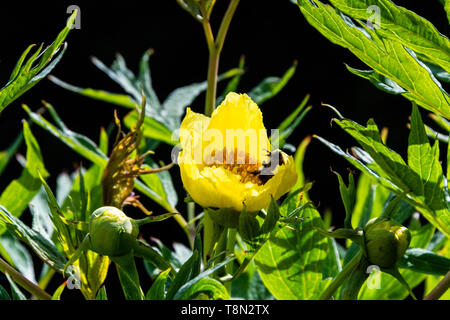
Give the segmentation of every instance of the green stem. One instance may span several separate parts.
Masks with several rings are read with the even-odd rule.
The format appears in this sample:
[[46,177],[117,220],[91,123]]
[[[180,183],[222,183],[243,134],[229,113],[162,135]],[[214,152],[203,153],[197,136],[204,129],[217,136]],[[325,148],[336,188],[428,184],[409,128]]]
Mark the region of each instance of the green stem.
[[352,273],[359,264],[362,255],[362,251],[360,250],[344,267],[341,271],[333,280],[321,295],[320,300],[329,300],[335,292]]
[[208,71],[207,80],[208,86],[206,94],[205,107],[205,115],[210,116],[215,108],[217,89],[217,81],[218,71],[219,59],[220,55],[214,50],[213,52],[210,52],[209,58]]
[[194,246],[194,243],[196,234],[195,217],[195,203],[193,202],[188,202],[187,205],[188,224],[187,226],[189,230],[190,234],[190,241],[191,247],[193,250]]
[[450,287],[450,270],[444,277],[437,285],[424,299],[425,300],[438,300]]
[[[234,249],[236,241],[237,229],[235,228],[229,228],[228,231],[227,241],[226,248],[227,255],[234,253]],[[233,265],[234,264],[230,263],[226,265],[225,264],[225,268],[226,274],[231,275],[233,274]],[[223,283],[226,289],[228,290],[229,294],[231,294],[231,288],[232,282],[231,281]]]
[[193,247],[193,238],[190,231],[188,223],[181,214],[175,208],[171,208],[172,210],[170,211],[177,213],[173,217],[175,220],[181,227],[184,231],[190,243],[191,247]]
[[37,298],[43,300],[51,300],[51,296],[37,285],[30,281],[1,258],[0,259],[0,271],[9,275],[13,281]]
[[363,284],[368,277],[367,270],[368,264],[365,259],[360,259],[357,266],[350,275],[348,280],[345,284],[342,290],[341,296],[342,300],[357,300],[360,289]]
[[236,10],[240,0],[231,0],[226,12],[222,20],[216,39],[214,39],[210,23],[207,17],[206,13],[202,13],[204,18],[202,23],[209,52],[208,72],[207,77],[208,88],[207,86],[205,105],[205,115],[210,117],[215,107],[217,91],[217,81],[219,62],[220,54],[222,50],[227,33],[233,16]]

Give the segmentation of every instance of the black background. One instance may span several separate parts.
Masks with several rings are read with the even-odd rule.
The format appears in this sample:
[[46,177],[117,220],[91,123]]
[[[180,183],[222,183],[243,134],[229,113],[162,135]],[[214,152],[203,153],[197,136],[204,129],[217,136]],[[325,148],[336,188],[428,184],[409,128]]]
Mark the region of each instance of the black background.
[[[329,125],[334,113],[320,105],[322,101],[338,108],[344,116],[363,124],[372,117],[380,127],[389,127],[388,146],[405,156],[408,132],[406,126],[411,108],[407,99],[382,92],[367,81],[347,72],[344,62],[355,68],[369,69],[347,50],[331,43],[306,22],[298,7],[286,0],[258,1],[242,0],[232,21],[220,62],[220,72],[237,66],[240,55],[246,56],[246,72],[241,81],[240,92],[247,92],[266,76],[281,76],[294,60],[298,61],[297,72],[283,91],[277,96],[261,105],[266,129],[275,128],[301,101],[308,92],[313,109],[288,141],[297,146],[306,135],[317,134],[345,148],[354,145],[353,141],[339,129]],[[122,54],[132,70],[136,71],[141,56],[146,49],[153,48],[155,52],[150,61],[154,89],[162,101],[176,87],[205,80],[208,54],[201,25],[177,5],[176,0],[163,0],[135,1],[130,0],[121,2],[101,1],[66,1],[12,2],[0,4],[1,49],[0,54],[0,81],[5,84],[19,56],[30,43],[51,43],[64,25],[69,15],[65,9],[74,3],[81,8],[81,29],[71,31],[67,39],[68,49],[52,74],[74,85],[123,93],[122,89],[89,61],[92,55],[110,66],[117,51]],[[44,79],[35,87],[6,108],[0,116],[0,151],[10,145],[22,128],[21,120],[28,117],[20,105],[25,102],[33,111],[40,108],[42,99],[51,102],[70,129],[98,141],[100,126],[107,127],[113,119],[113,110],[118,108],[119,116],[125,115],[127,110],[77,95],[67,91]],[[322,213],[327,209],[333,210],[333,225],[341,226],[343,222],[343,208],[339,195],[337,180],[330,171],[330,167],[344,175],[350,165],[314,139],[307,150],[304,167],[307,179],[316,182],[310,196]],[[37,126],[31,128],[40,145],[46,167],[51,175],[48,182],[54,187],[56,176],[62,171],[72,172],[81,161],[88,166],[87,161]],[[437,0],[421,1],[396,0],[396,4],[403,5],[430,20],[441,33],[448,34],[448,25],[443,8]],[[142,231],[145,237],[154,236],[169,245],[174,241],[186,242],[184,235],[174,221],[167,221],[154,226],[146,226]],[[21,166],[13,160],[0,178],[0,190],[20,175]],[[228,1],[218,0],[212,16],[213,30],[217,30]],[[174,167],[171,172],[180,194],[179,211],[184,211],[184,194],[179,177],[178,168]],[[169,160],[170,148],[164,146],[157,149],[156,159]],[[192,105],[193,110],[202,113],[204,98],[203,94]],[[144,202],[151,210],[162,210],[149,202]],[[127,209],[130,215],[143,216],[132,209]],[[24,155],[25,149],[23,145],[20,151]],[[224,85],[219,85],[219,94]],[[27,211],[23,217],[30,217]]]

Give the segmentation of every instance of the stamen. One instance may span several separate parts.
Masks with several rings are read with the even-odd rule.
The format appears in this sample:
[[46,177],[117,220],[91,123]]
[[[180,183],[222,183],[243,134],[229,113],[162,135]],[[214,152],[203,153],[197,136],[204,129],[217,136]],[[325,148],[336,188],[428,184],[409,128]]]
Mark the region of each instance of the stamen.
[[260,169],[262,167],[262,163],[251,157],[247,152],[239,151],[235,148],[234,150],[227,152],[226,147],[222,153],[213,150],[210,156],[206,160],[206,165],[212,167],[222,167],[231,172],[235,174],[240,176],[240,182],[243,183],[251,182],[258,185],[262,185],[263,183],[259,177]]

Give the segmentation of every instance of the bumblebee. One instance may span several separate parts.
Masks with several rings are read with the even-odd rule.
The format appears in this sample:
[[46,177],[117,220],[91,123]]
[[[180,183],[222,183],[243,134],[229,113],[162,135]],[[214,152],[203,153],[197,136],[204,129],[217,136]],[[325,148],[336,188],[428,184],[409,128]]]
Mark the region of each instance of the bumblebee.
[[250,173],[257,177],[264,185],[268,181],[275,175],[275,171],[277,167],[285,164],[283,153],[279,148],[271,152],[267,150],[267,155],[269,158],[269,160],[263,162],[261,167],[254,171],[250,172]]

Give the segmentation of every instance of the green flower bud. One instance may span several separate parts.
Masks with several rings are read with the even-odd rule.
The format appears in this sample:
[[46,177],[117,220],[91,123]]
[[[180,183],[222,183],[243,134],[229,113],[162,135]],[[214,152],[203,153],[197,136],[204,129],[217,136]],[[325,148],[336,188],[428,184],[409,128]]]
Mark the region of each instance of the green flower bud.
[[402,257],[408,247],[411,240],[411,235],[408,229],[395,221],[375,218],[369,221],[364,229],[365,238],[365,242],[367,257],[370,263],[374,264],[386,269],[393,268]]
[[105,206],[98,209],[92,213],[89,225],[89,230],[91,246],[92,250],[102,255],[113,256],[123,256],[131,251],[139,233],[138,226],[135,221],[127,216],[120,210],[114,207]]

